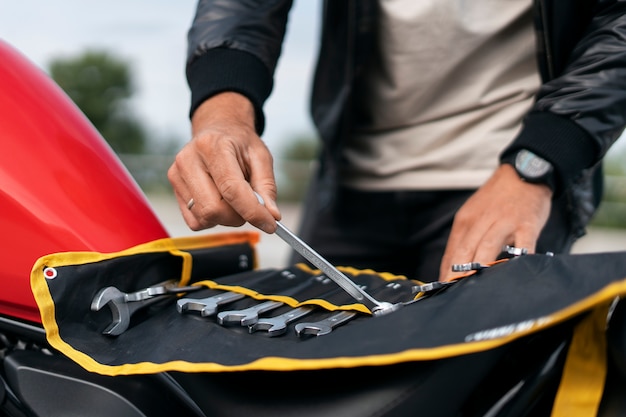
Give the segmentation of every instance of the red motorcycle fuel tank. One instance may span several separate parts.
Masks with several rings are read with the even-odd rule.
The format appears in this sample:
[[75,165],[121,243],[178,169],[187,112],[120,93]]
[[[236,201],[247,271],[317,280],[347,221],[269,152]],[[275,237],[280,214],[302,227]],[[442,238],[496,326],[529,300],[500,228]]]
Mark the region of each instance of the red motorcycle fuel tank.
[[153,211],[146,197],[116,155],[85,116],[53,80],[10,45],[0,39],[0,140],[2,144],[0,156],[0,258],[2,269],[0,273],[0,314],[32,322],[40,322],[40,316],[30,288],[30,272],[36,260],[46,254],[68,251],[82,251],[115,252],[141,243],[169,236]]

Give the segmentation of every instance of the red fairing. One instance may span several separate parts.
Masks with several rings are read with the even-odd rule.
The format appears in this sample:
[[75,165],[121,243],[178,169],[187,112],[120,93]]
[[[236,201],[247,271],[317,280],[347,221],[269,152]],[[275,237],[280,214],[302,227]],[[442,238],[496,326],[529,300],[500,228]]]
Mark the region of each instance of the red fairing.
[[143,193],[115,154],[84,115],[57,85],[42,71],[9,45],[0,40],[0,138],[2,145],[0,153],[0,265],[0,314],[34,322],[40,322],[40,316],[30,288],[30,273],[35,260],[46,254],[68,251],[82,251],[115,252],[141,243],[169,236]]

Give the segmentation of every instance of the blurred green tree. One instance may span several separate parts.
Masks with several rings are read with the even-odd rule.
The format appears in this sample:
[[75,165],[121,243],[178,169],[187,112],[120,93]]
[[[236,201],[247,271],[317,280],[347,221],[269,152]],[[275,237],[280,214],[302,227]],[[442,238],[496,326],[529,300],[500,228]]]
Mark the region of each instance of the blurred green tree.
[[314,135],[304,134],[299,134],[290,139],[280,152],[279,163],[279,172],[277,173],[279,190],[278,196],[281,200],[299,202],[303,200],[307,187],[314,169],[319,149],[319,141]]
[[49,68],[50,75],[59,86],[64,90],[118,154],[133,154],[142,153],[146,145],[147,134],[143,126],[128,108],[128,100],[134,93],[129,63],[104,51],[87,51],[77,56],[66,58],[57,58],[51,61]]
[[591,223],[591,226],[610,228],[618,228],[622,229],[626,228],[626,163],[626,149],[623,145],[617,144],[620,146],[614,146],[607,154],[603,164],[604,170],[605,180],[603,197],[600,205]]

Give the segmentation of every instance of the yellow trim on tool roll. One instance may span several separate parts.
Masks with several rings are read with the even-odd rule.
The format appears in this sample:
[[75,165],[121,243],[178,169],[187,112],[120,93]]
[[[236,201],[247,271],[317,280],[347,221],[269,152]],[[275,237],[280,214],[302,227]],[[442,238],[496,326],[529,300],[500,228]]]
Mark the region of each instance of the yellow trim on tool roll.
[[[502,346],[515,340],[562,322],[586,311],[594,310],[593,306],[604,305],[614,299],[617,295],[626,293],[626,280],[615,283],[611,284],[600,291],[554,314],[547,317],[536,325],[514,334],[487,341],[471,342],[426,349],[410,349],[399,353],[352,357],[339,357],[327,359],[295,359],[279,357],[265,357],[244,365],[227,366],[215,363],[204,363],[200,364],[177,361],[162,364],[144,363],[131,365],[111,366],[97,364],[92,360],[93,368],[86,368],[107,375],[115,375],[139,373],[151,373],[176,370],[187,372],[219,372],[242,371],[281,371],[314,370],[338,368],[349,368],[367,366],[381,366],[409,362],[441,359],[484,351]],[[602,312],[596,312],[594,318],[601,320]],[[586,338],[583,333],[579,338]],[[603,319],[606,323],[606,314]],[[567,416],[576,416],[575,413]]]
[[[408,280],[407,276],[401,275],[396,275],[391,273],[385,272],[381,272],[375,271],[371,269],[357,269],[353,267],[347,266],[339,266],[336,268],[343,272],[348,273],[354,276],[365,274],[374,274],[386,281],[403,280]],[[311,274],[320,274],[323,272],[318,269],[314,269],[303,263],[295,264],[300,269]],[[424,283],[416,280],[411,280],[422,285]]]
[[[326,300],[317,298],[300,301],[292,297],[283,295],[265,294],[261,294],[252,289],[240,286],[223,284],[210,280],[205,280],[193,283],[197,285],[203,285],[211,289],[236,292],[258,300],[269,300],[282,302],[289,306],[294,308],[306,305],[317,305],[329,311],[336,311],[340,310],[357,311],[362,313],[371,315],[371,311],[362,304],[358,303],[339,305],[333,304]],[[355,276],[363,274],[374,275],[386,281],[402,280],[407,281],[407,277],[388,273],[379,273],[370,269],[364,270],[359,270],[352,267],[344,267],[340,266],[336,268],[341,271]],[[309,274],[314,275],[321,274],[320,270],[314,269],[303,263],[295,264],[296,267]],[[424,284],[418,281],[410,280],[418,284]]]
[[[259,237],[257,232],[237,232],[185,238],[168,238],[150,242],[120,252],[105,254],[93,252],[69,252],[44,256],[34,264],[31,274],[31,286],[41,313],[42,322],[50,345],[89,371],[111,376],[137,374],[147,374],[171,371],[188,372],[282,371],[313,370],[393,365],[401,363],[442,359],[485,351],[499,347],[528,335],[551,327],[585,313],[590,313],[576,325],[563,370],[563,374],[552,412],[552,417],[572,417],[596,415],[603,393],[607,367],[605,330],[609,304],[617,297],[626,294],[626,278],[607,285],[600,290],[552,314],[503,329],[486,330],[467,338],[466,342],[430,348],[416,348],[392,353],[318,359],[296,359],[284,357],[268,356],[238,365],[225,365],[213,362],[194,363],[178,360],[162,363],[142,362],[119,365],[105,365],[73,347],[61,338],[56,320],[55,306],[43,273],[45,267],[54,267],[92,263],[130,255],[160,252],[166,252],[182,258],[181,284],[185,285],[190,279],[193,259],[188,250],[214,247],[231,244],[246,243],[257,244]],[[197,282],[209,288],[238,292],[257,299],[281,301],[292,307],[307,304],[317,304],[328,310],[349,309],[370,313],[365,307],[359,304],[336,306],[324,300],[307,300],[302,303],[288,296],[265,295],[244,287],[224,285],[209,280]],[[407,280],[407,277],[348,267],[338,267],[343,271],[355,276],[361,274],[374,274],[386,281]],[[298,263],[297,267],[311,274],[320,273],[303,264]],[[257,260],[254,256],[255,270]]]
[[145,253],[162,252],[172,252],[176,254],[181,250],[189,250],[205,248],[209,248],[232,244],[247,243],[254,245],[259,242],[259,234],[256,232],[233,232],[231,233],[225,233],[190,237],[170,238],[165,238],[156,240],[142,244],[117,252],[105,253],[85,251],[67,252],[56,253],[43,256],[37,260],[32,269],[34,271],[39,268],[48,267],[56,267],[70,264],[77,265],[96,262],[120,257]]
[[[550,316],[535,327],[530,327],[523,331],[503,337],[486,341],[472,342],[427,349],[410,349],[399,353],[352,357],[338,357],[327,359],[295,359],[280,357],[265,357],[246,364],[230,366],[214,363],[193,363],[182,361],[173,361],[160,364],[145,362],[113,366],[100,364],[90,357],[74,349],[60,338],[54,321],[48,323],[49,340],[52,346],[89,371],[111,376],[137,374],[147,374],[171,371],[191,372],[278,371],[312,370],[390,365],[407,362],[441,359],[484,351],[498,347],[525,336],[564,321],[586,311],[592,310],[593,306],[604,305],[612,300],[616,295],[626,293],[626,280],[608,286],[597,293]],[[577,380],[581,374],[573,369],[572,361],[576,364],[587,360],[577,346],[573,353],[569,352],[565,376],[566,382],[560,388],[560,396],[571,400],[572,393],[580,390],[582,386],[571,386],[585,381]],[[598,322],[606,319],[606,309],[598,308],[593,315],[591,326],[582,321],[577,331],[574,343],[597,341]],[[601,357],[588,358],[594,362],[588,375],[592,376],[592,386],[601,379],[602,372],[606,372],[606,366]],[[603,385],[595,385],[593,394],[587,404],[592,403],[597,390],[603,390]],[[584,415],[566,413],[552,415],[554,417]],[[587,351],[602,351],[602,346],[594,346]],[[561,399],[558,408],[568,410],[560,404],[565,400]]]
[[114,375],[140,373],[151,373],[178,370],[186,372],[214,372],[259,370],[272,371],[314,370],[325,369],[391,365],[405,362],[442,359],[450,357],[479,352],[495,348],[522,337],[566,320],[588,310],[593,306],[612,300],[616,295],[626,293],[626,281],[612,284],[601,291],[548,317],[545,323],[511,335],[487,341],[471,342],[428,349],[411,349],[393,354],[375,355],[359,357],[340,357],[328,359],[295,359],[275,357],[266,357],[244,365],[229,366],[213,363],[206,363],[200,364],[177,361],[162,364],[146,363],[113,366],[101,365],[89,358],[93,367],[85,367],[90,370],[108,375]]
[[[176,251],[196,244],[201,245],[200,239],[187,241],[165,239],[130,249],[113,255],[89,256],[78,253],[65,256],[43,257],[34,265],[32,277],[32,287],[41,312],[47,312],[41,316],[47,334],[48,340],[52,346],[88,370],[106,375],[141,374],[171,371],[194,372],[222,372],[259,370],[272,371],[314,370],[336,368],[346,368],[366,366],[381,366],[408,362],[441,359],[479,352],[499,347],[517,339],[565,321],[587,311],[592,311],[612,301],[615,297],[626,294],[626,279],[608,285],[599,291],[555,313],[537,320],[510,333],[480,340],[431,348],[410,349],[392,354],[380,354],[356,357],[338,357],[322,359],[294,359],[282,357],[264,357],[245,364],[230,366],[213,363],[191,363],[179,360],[157,364],[146,362],[113,366],[100,364],[92,358],[73,348],[60,338],[54,312],[54,304],[43,276],[43,266],[49,266],[66,264],[70,260],[77,262],[93,262],[97,259],[109,259],[116,256],[148,252],[157,248]],[[402,279],[402,277],[384,273],[379,275],[388,280]],[[347,273],[368,273],[352,268],[344,268]],[[244,288],[237,289],[254,297],[252,292]],[[578,340],[599,340],[586,338],[580,335]],[[581,327],[580,333],[590,331],[585,327]],[[598,368],[605,367],[598,358]],[[562,390],[570,391],[566,384]],[[201,242],[205,248],[208,240]],[[593,349],[602,349],[599,345]],[[217,239],[214,243],[224,241]]]
[[346,310],[361,312],[367,314],[371,314],[370,310],[362,304],[358,303],[342,305],[338,305],[332,304],[325,300],[321,299],[311,299],[301,302],[291,297],[282,295],[273,295],[261,294],[254,290],[240,286],[219,284],[219,283],[209,280],[194,282],[194,285],[202,285],[211,289],[235,292],[241,294],[243,294],[257,300],[268,300],[281,302],[289,306],[294,308],[306,305],[318,305],[329,311]]
[[[180,281],[180,285],[186,285],[190,279],[192,267],[192,256],[183,250],[188,250],[217,247],[221,246],[248,243],[254,246],[259,242],[259,234],[255,232],[247,232],[243,231],[190,237],[158,239],[117,252],[110,253],[90,252],[86,251],[78,252],[65,252],[46,255],[39,258],[35,263],[31,271],[31,289],[39,309],[48,342],[55,348],[80,364],[97,363],[88,356],[74,349],[61,339],[56,321],[55,305],[46,283],[46,279],[43,274],[44,268],[64,266],[69,264],[80,265],[102,261],[120,257],[147,253],[162,252],[168,252],[183,259]],[[254,267],[256,268],[257,259],[254,255]],[[103,366],[98,364],[97,368]]]

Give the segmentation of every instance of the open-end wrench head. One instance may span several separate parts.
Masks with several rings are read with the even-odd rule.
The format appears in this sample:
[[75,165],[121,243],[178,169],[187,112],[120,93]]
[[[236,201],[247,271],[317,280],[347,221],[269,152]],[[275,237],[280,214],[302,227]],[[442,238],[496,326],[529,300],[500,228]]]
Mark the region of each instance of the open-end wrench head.
[[100,311],[104,306],[108,305],[110,309],[112,317],[112,321],[105,329],[102,333],[106,335],[116,336],[124,332],[130,326],[130,311],[124,297],[126,294],[115,287],[111,286],[102,289],[95,295],[90,306],[92,311]]
[[242,310],[235,310],[218,313],[217,320],[219,324],[223,325],[239,323],[242,326],[249,326],[256,323],[259,318],[259,314],[272,310],[281,306],[284,303],[277,301],[266,301],[264,302]]
[[291,322],[305,316],[313,311],[315,307],[309,306],[302,306],[288,311],[278,316],[261,318],[255,323],[249,327],[249,332],[251,333],[259,330],[267,332],[270,337],[278,336],[284,334],[287,329],[287,325]]
[[221,325],[236,324],[240,324],[243,326],[248,326],[254,324],[258,319],[258,314],[245,312],[226,311],[224,312],[220,312],[217,316],[217,322]]
[[216,314],[218,310],[218,304],[216,303],[214,304],[208,304],[203,307],[200,311],[200,313],[202,317],[208,317],[212,316]]
[[310,335],[311,336],[320,336],[328,334],[332,332],[332,327],[328,325],[320,323],[298,323],[295,327],[295,332],[298,337],[306,336]]
[[257,322],[248,326],[248,332],[251,334],[257,331],[268,331],[272,326],[272,324],[267,322],[261,322],[257,321]]
[[122,298],[112,298],[106,304],[110,308],[112,319],[109,325],[102,333],[106,335],[116,336],[121,334],[129,328],[131,315],[132,314],[128,305]]
[[212,303],[208,303],[201,299],[194,299],[185,298],[177,300],[176,307],[177,311],[182,314],[189,311],[198,311],[202,312],[208,307],[213,307],[214,310],[216,310],[217,306],[216,304],[210,305]]
[[167,295],[159,295],[136,301],[129,301],[127,296],[128,294],[121,291],[114,286],[102,288],[94,297],[91,304],[91,311],[98,311],[105,306],[109,306],[112,316],[112,320],[108,327],[103,332],[103,334],[116,336],[127,330],[130,324],[131,316],[138,310],[161,301]]
[[200,299],[188,298],[183,298],[177,301],[177,312],[182,313],[189,311],[199,311],[203,317],[212,316],[217,312],[219,306],[225,304],[244,298],[246,295],[232,292],[227,292],[220,294]]
[[105,305],[109,306],[112,316],[112,323],[102,333],[109,335],[116,336],[126,331],[130,325],[132,315],[139,310],[160,302],[168,297],[167,295],[161,295],[143,300],[127,302],[125,298],[113,298]]
[[353,311],[339,311],[324,319],[317,322],[300,323],[296,324],[295,329],[297,336],[310,335],[321,336],[329,333],[336,327],[341,325],[350,320],[358,314]]
[[287,330],[287,326],[285,325],[281,325],[277,326],[274,326],[271,328],[267,330],[267,334],[271,337],[281,336],[281,335],[285,334]]
[[281,335],[285,333],[287,328],[286,323],[275,323],[270,320],[265,321],[258,321],[248,326],[249,332],[250,333],[257,331],[266,331],[269,336],[272,337]]
[[115,287],[110,286],[100,289],[96,294],[92,300],[91,307],[91,311],[98,311],[101,309],[111,301],[114,300],[123,300],[125,295],[126,294]]
[[130,312],[124,311],[129,309],[128,308],[124,309],[125,305],[120,304],[113,302],[109,304],[111,311],[112,317],[112,321],[102,333],[103,334],[111,336],[117,336],[121,334],[127,330],[130,324]]

